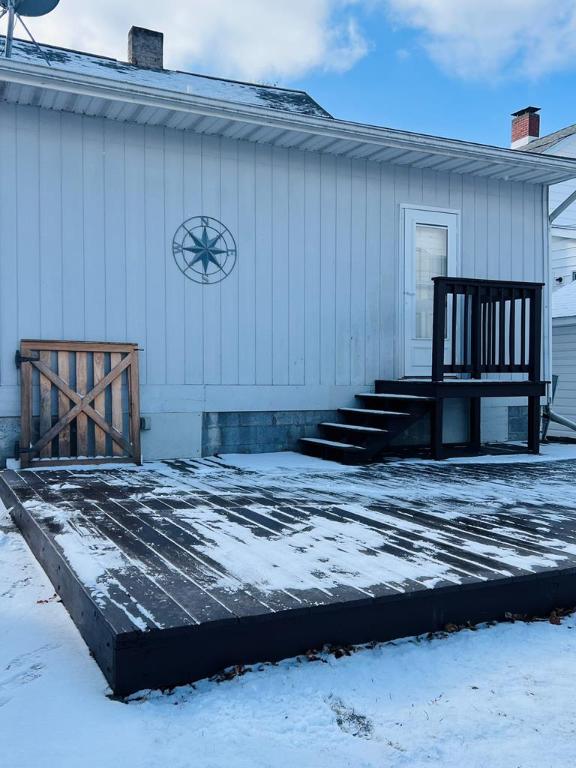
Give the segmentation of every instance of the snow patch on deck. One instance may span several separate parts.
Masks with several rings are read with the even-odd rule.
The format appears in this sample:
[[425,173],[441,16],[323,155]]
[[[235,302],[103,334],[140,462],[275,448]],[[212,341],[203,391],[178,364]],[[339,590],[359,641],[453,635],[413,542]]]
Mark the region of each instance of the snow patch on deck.
[[[37,518],[60,526],[61,531],[54,536],[54,541],[60,548],[69,564],[98,604],[102,604],[105,599],[114,603],[134,625],[135,629],[148,630],[149,622],[156,624],[153,615],[142,606],[134,602],[133,611],[130,606],[130,602],[120,601],[114,598],[114,589],[122,589],[115,575],[129,568],[129,561],[120,549],[100,535],[95,535],[91,528],[82,522],[77,510],[68,503],[63,503],[58,506],[39,500],[31,500],[23,503],[24,508],[31,512]],[[58,486],[61,491],[65,485],[70,489],[75,489],[79,486],[67,484],[53,484],[52,488]]]
[[[127,500],[144,505],[139,513],[152,524],[165,518],[193,535],[179,545],[184,556],[204,558],[210,583],[230,593],[255,588],[263,593],[320,591],[326,595],[354,589],[368,596],[387,588],[398,592],[473,579],[512,576],[562,566],[576,554],[576,540],[562,534],[564,523],[570,525],[574,514],[570,500],[574,472],[569,462],[576,460],[576,446],[546,446],[544,457],[514,457],[516,469],[506,457],[484,457],[471,463],[395,461],[366,467],[347,467],[294,453],[247,455],[185,461],[155,462],[139,467],[69,468],[46,480],[51,493],[62,495],[57,505],[37,500],[24,504],[36,516],[62,526],[55,538],[81,580],[94,592],[114,600],[115,575],[134,565],[153,581],[151,568],[114,546],[90,527],[92,489],[121,504]],[[141,628],[149,622],[142,607],[134,604],[135,622]],[[80,514],[74,505],[82,508],[82,499],[88,502],[88,512]]]
[[[341,465],[337,463],[303,455],[295,452],[277,452],[275,453],[247,454],[223,454],[216,459],[224,464],[242,469],[256,471],[266,471],[270,469],[293,469],[319,471],[356,472],[358,467]],[[516,454],[488,455],[474,457],[455,457],[438,462],[430,459],[402,459],[387,461],[381,466],[391,465],[424,464],[439,466],[446,464],[476,464],[480,465],[493,464],[531,464],[551,461],[576,460],[576,442],[569,444],[551,443],[542,445],[540,455],[520,453]]]
[[[332,520],[313,514],[306,521],[286,526],[279,532],[264,536],[258,534],[255,530],[211,509],[208,515],[202,510],[175,510],[174,515],[194,527],[201,529],[206,542],[200,549],[232,576],[247,587],[252,584],[264,591],[288,590],[333,589],[344,584],[355,587],[371,595],[370,588],[376,585],[389,584],[399,592],[404,591],[400,585],[407,579],[417,581],[423,586],[432,587],[440,580],[460,581],[449,566],[421,554],[395,556],[383,550],[387,542],[386,536],[360,523],[340,520]],[[248,511],[259,512],[258,506],[249,506]]]

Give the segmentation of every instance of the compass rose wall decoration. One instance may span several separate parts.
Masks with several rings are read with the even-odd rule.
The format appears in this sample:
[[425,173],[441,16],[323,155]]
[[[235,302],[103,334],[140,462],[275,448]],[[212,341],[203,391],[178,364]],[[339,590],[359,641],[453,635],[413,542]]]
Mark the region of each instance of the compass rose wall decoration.
[[235,240],[228,228],[219,221],[213,218],[205,216],[199,216],[187,219],[177,230],[173,239],[173,254],[177,265],[184,275],[192,281],[202,284],[212,284],[220,282],[232,272],[236,263],[237,251]]

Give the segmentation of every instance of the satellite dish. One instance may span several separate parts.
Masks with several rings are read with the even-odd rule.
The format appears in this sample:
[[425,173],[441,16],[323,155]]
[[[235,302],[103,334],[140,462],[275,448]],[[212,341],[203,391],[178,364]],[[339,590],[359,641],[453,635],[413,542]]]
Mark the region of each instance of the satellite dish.
[[5,40],[3,55],[6,58],[11,58],[15,24],[18,22],[22,25],[39,52],[45,59],[50,67],[50,62],[47,56],[37,43],[24,21],[22,17],[39,17],[47,14],[56,8],[60,0],[0,0],[0,20],[6,15],[8,16],[8,25]]
[[[54,10],[60,1],[61,0],[16,0],[15,5],[15,10],[17,14],[21,16],[36,17],[42,16],[47,14]],[[1,4],[5,4],[8,0],[2,0]]]

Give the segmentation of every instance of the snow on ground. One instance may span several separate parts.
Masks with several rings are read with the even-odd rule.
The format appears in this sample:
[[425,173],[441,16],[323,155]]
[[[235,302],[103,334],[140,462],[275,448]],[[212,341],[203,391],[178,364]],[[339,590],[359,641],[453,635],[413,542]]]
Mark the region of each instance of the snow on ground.
[[[219,457],[222,462],[238,468],[259,471],[282,469],[293,469],[319,471],[354,472],[357,468],[292,452],[278,452],[276,453],[250,454],[225,454]],[[560,460],[576,460],[576,442],[572,443],[555,443],[543,444],[539,455],[521,453],[517,454],[487,455],[475,457],[457,457],[445,460],[441,464],[498,464],[537,463]],[[403,458],[395,461],[387,461],[386,464],[430,464],[434,466],[442,466],[437,461],[426,459],[409,459]]]
[[242,469],[261,471],[283,469],[294,470],[327,471],[346,472],[355,471],[356,467],[325,460],[295,452],[280,452],[253,454],[224,454],[217,458],[223,463]]
[[106,683],[62,605],[53,596],[53,588],[3,511],[0,515],[0,744],[2,765],[13,768],[101,768],[120,766],[124,768],[325,768],[389,768],[429,766],[487,768],[562,768],[573,764],[576,721],[573,704],[576,685],[576,618],[564,619],[559,626],[547,622],[506,624],[429,639],[412,639],[376,646],[339,659],[329,653],[317,661],[294,659],[279,664],[254,667],[244,675],[224,682],[207,681],[166,694],[143,694],[126,703],[108,699]]

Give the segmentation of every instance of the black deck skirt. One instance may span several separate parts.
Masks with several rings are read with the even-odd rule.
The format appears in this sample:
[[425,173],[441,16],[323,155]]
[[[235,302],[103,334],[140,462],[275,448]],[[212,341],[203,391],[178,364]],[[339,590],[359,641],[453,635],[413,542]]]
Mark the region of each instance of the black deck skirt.
[[190,629],[154,631],[133,636],[115,637],[116,661],[114,679],[108,679],[116,694],[123,695],[145,688],[167,688],[195,681],[216,673],[229,666],[279,660],[321,648],[326,644],[347,645],[390,640],[442,630],[449,624],[459,625],[505,619],[508,615],[546,616],[554,609],[573,606],[576,601],[576,568],[487,583],[429,590],[391,598],[368,599],[353,605],[342,603],[310,610],[288,611],[258,620],[253,618]]

